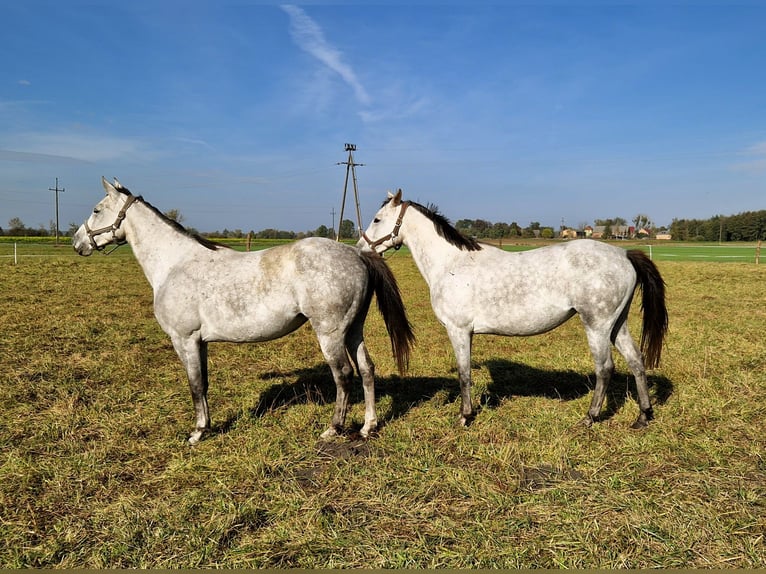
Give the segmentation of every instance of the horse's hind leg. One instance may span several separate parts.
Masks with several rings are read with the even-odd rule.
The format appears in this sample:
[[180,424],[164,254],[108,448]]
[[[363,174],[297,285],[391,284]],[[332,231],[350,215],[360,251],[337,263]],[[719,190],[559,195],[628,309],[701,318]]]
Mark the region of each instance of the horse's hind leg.
[[339,331],[336,330],[329,334],[323,334],[317,332],[320,347],[332,373],[336,386],[336,399],[334,412],[330,426],[320,435],[322,439],[328,439],[342,433],[349,404],[351,384],[353,379],[353,368],[347,354],[344,342]]
[[201,439],[204,433],[210,430],[210,421],[208,404],[207,400],[208,382],[207,355],[207,343],[196,338],[187,338],[171,337],[173,345],[186,371],[195,411],[196,421],[195,431],[190,435],[188,442],[192,445],[197,444]]
[[361,328],[352,328],[347,337],[347,349],[362,379],[365,404],[365,421],[360,433],[363,437],[366,437],[377,428],[377,420],[375,404],[375,394],[374,365],[367,351],[364,341]]
[[643,359],[639,350],[629,332],[626,322],[619,329],[615,341],[615,346],[625,359],[635,378],[640,412],[639,417],[631,427],[635,429],[644,428],[653,417],[653,411],[650,400],[647,381]]
[[611,346],[608,331],[590,328],[586,324],[586,333],[594,362],[596,378],[596,384],[590,406],[586,416],[582,421],[586,426],[590,426],[599,419],[600,414],[608,386],[614,370],[614,365],[611,353]]

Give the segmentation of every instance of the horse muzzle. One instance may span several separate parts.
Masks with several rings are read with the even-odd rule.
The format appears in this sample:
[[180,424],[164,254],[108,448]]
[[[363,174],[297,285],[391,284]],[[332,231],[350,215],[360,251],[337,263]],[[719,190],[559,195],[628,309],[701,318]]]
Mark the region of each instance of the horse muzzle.
[[86,230],[84,225],[81,225],[72,237],[72,247],[80,256],[88,256],[92,254],[93,250],[92,239]]

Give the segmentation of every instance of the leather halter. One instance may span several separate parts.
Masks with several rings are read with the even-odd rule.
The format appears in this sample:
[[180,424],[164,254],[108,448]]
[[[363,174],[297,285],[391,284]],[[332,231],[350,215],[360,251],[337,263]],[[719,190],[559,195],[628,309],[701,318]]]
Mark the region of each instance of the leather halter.
[[[125,218],[127,209],[138,199],[132,195],[128,195],[127,199],[120,211],[119,211],[115,220],[111,225],[93,230],[92,231],[85,220],[84,227],[88,235],[92,248],[98,251],[103,251],[109,243],[115,243],[117,248],[118,247],[128,242],[124,240],[117,240],[115,233],[120,227]],[[106,232],[113,232],[113,241],[101,246],[96,244],[95,237]]]
[[[363,233],[362,236],[368,244],[372,250],[381,244],[389,240],[395,240],[399,233],[403,218],[406,211],[410,205],[410,201],[406,201],[401,204],[401,208],[399,214],[392,232],[380,238],[374,242],[367,237],[366,233]],[[394,249],[399,250],[402,244],[401,242],[393,245]]]

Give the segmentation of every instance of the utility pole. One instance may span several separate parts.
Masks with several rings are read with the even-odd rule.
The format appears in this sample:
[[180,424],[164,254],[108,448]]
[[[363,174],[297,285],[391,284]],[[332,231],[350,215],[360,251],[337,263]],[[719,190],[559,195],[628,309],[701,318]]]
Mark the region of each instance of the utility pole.
[[360,206],[358,195],[357,182],[355,171],[355,166],[363,166],[366,164],[354,163],[353,156],[353,152],[357,150],[355,144],[345,143],[345,149],[348,153],[348,158],[346,162],[339,162],[335,165],[346,165],[346,173],[344,185],[343,197],[341,206],[340,217],[338,226],[337,241],[340,241],[340,230],[342,226],[348,184],[349,170],[352,175],[355,203],[356,205],[357,221],[357,234],[361,238],[362,228]]
[[331,212],[332,218],[332,227],[333,233],[335,230],[335,212],[336,214],[334,207],[333,207]]
[[55,213],[56,219],[55,240],[55,244],[58,248],[59,244],[59,205],[58,196],[59,192],[63,192],[66,190],[63,188],[58,188],[58,178],[56,178],[55,188],[49,188],[49,191],[55,192]]

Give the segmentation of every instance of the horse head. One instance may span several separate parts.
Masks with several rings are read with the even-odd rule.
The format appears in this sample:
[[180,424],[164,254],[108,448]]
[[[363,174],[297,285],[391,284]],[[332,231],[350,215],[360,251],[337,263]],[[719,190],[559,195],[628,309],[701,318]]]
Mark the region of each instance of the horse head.
[[89,218],[83,223],[74,235],[72,241],[73,248],[81,255],[88,256],[95,250],[101,251],[110,244],[121,245],[126,243],[125,230],[122,225],[127,209],[137,199],[131,193],[118,182],[116,177],[113,185],[102,177],[102,183],[107,195],[95,206]]
[[362,249],[375,251],[381,254],[391,248],[398,249],[404,243],[400,233],[402,222],[405,213],[411,202],[401,202],[402,192],[400,188],[395,195],[388,191],[387,198],[358,242],[356,246]]

